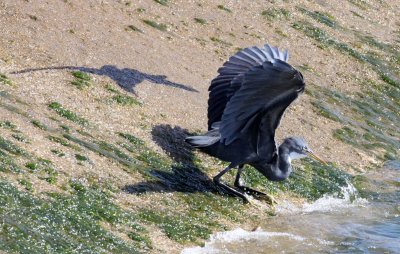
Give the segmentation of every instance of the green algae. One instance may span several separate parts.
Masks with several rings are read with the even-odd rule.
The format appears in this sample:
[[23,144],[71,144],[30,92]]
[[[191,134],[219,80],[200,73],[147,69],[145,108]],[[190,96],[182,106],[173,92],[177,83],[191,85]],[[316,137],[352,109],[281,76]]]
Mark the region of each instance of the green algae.
[[65,153],[61,151],[56,149],[52,149],[51,152],[56,155],[56,156],[61,157],[65,156]]
[[318,98],[312,103],[318,110],[325,109],[324,113],[318,112],[323,116],[338,121],[345,125],[344,127],[333,131],[332,136],[341,141],[374,154],[384,160],[382,156],[382,148],[385,155],[390,157],[396,155],[400,146],[396,138],[400,136],[397,124],[400,120],[400,104],[395,102],[399,97],[400,91],[391,84],[377,83],[368,80],[363,82],[363,86],[364,92],[351,95],[345,95],[330,89],[319,88],[313,92],[313,97]]
[[155,2],[159,4],[164,6],[168,6],[168,0],[154,0]]
[[[148,148],[144,141],[128,133],[117,133],[125,142],[119,142],[119,145],[126,148],[136,158],[142,162],[141,170],[140,171],[148,182],[136,185],[128,186],[124,189],[129,193],[134,193],[141,195],[147,192],[157,191],[174,193],[174,199],[166,199],[162,201],[164,207],[161,211],[152,209],[140,209],[138,216],[143,223],[150,223],[160,228],[167,236],[173,240],[181,243],[192,242],[200,243],[199,240],[206,239],[213,230],[219,230],[226,229],[225,225],[221,223],[218,218],[225,218],[229,220],[238,222],[243,219],[244,208],[241,201],[233,197],[229,197],[221,195],[217,195],[217,190],[210,179],[204,175],[201,171],[207,171],[203,168],[200,169],[194,164],[196,160],[191,155],[184,152],[185,148],[180,147],[179,153],[185,157],[178,157],[172,152],[171,156],[177,161],[173,162]],[[172,147],[177,140],[169,140],[173,137],[164,132],[159,133],[158,132],[153,135],[162,135],[162,139]],[[184,210],[176,211],[176,207],[184,207]]]
[[330,106],[320,101],[314,101],[310,103],[314,106],[314,108],[315,112],[320,115],[326,118],[330,119],[334,121],[341,122],[340,113],[341,112],[336,111]]
[[[175,200],[165,200],[165,207],[162,211],[140,207],[136,214],[129,214],[129,227],[116,227],[123,231],[118,234],[126,234],[131,242],[123,242],[123,246],[128,246],[136,250],[150,250],[152,246],[148,231],[139,225],[150,223],[159,228],[171,239],[180,243],[194,242],[199,244],[215,230],[223,230],[228,228],[221,222],[220,218],[240,223],[244,218],[245,207],[238,198],[216,195],[217,191],[209,179],[200,180],[199,169],[189,161],[195,161],[189,153],[182,162],[173,162],[148,148],[144,141],[128,133],[117,133],[119,139],[113,144],[98,140],[85,141],[69,134],[63,134],[64,138],[88,149],[126,165],[131,165],[131,158],[137,160],[136,166],[149,182],[149,186],[157,184],[169,191],[174,191]],[[45,211],[40,209],[45,201],[32,197],[38,203],[26,209],[22,207],[23,214],[33,213],[52,218],[59,219],[59,213],[65,214],[68,210],[69,216],[62,221],[63,226],[48,225],[51,221],[42,222],[28,217],[19,224],[8,223],[4,232],[8,238],[12,227],[13,236],[19,239],[13,238],[11,247],[6,247],[17,251],[26,248],[28,244],[27,235],[38,225],[48,228],[42,230],[34,241],[34,248],[38,248],[38,241],[55,253],[69,253],[77,240],[77,235],[72,236],[72,231],[77,231],[86,236],[85,241],[89,241],[87,253],[107,253],[100,251],[95,243],[101,235],[102,239],[109,239],[108,244],[115,244],[115,240],[122,241],[99,225],[105,222],[114,225],[120,225],[121,221],[102,217],[107,212],[112,214],[119,213],[126,221],[125,212],[118,207],[106,202],[109,194],[99,187],[88,187],[77,181],[72,181],[70,185],[72,195],[66,196],[53,193],[49,194],[50,201],[46,199],[47,207],[53,207],[55,202],[68,205],[62,208],[58,206]],[[330,174],[318,172],[319,178],[315,177],[308,184],[299,185],[301,177],[293,177],[295,181],[282,186],[278,185],[277,191],[288,190],[311,199],[330,191],[338,190],[325,183],[338,180]],[[46,165],[52,165],[46,160],[36,160],[27,163],[29,170],[40,178],[54,184],[57,179],[51,179],[39,174]],[[87,191],[104,202],[97,206],[97,201],[87,201]],[[175,141],[168,135],[160,133],[164,139],[172,145]],[[91,223],[90,229],[86,222],[82,225],[78,225],[82,216]],[[176,206],[186,207],[183,212],[176,212]],[[23,224],[25,229],[22,233],[16,230]],[[306,168],[305,171],[315,171],[317,166],[313,164],[313,169]],[[50,241],[46,238],[49,234],[56,236]],[[129,155],[122,151],[117,147],[125,148]],[[9,250],[5,247],[0,245],[0,249]],[[113,253],[126,253],[122,251],[118,252],[113,250]],[[263,181],[270,184],[264,177]],[[68,220],[74,220],[74,225]],[[48,171],[43,173],[49,174],[52,172]],[[28,209],[35,209],[34,212]]]
[[179,215],[168,215],[162,212],[158,212],[153,210],[146,209],[141,211],[138,215],[141,219],[147,222],[150,222],[160,227],[167,237],[168,237],[175,241],[183,243],[189,241],[193,242],[198,238],[207,239],[212,232],[210,229],[202,225],[197,224],[189,218],[185,216]]
[[339,196],[341,192],[341,187],[346,187],[352,178],[349,174],[331,164],[327,165],[324,165],[318,162],[313,161],[310,159],[303,159],[300,163],[293,165],[294,169],[289,178],[281,182],[273,182],[268,180],[256,170],[254,168],[246,166],[243,176],[244,181],[250,186],[255,186],[258,188],[265,189],[268,193],[275,194],[281,192],[290,192],[301,197],[311,200],[315,200],[322,197],[323,195],[328,194],[337,193]]
[[[71,188],[70,195],[64,195],[57,193],[49,193],[46,199],[38,198],[29,193],[20,191],[8,182],[0,181],[0,225],[2,229],[0,233],[0,249],[7,252],[30,253],[139,253],[140,250],[131,243],[122,239],[103,228],[102,223],[109,223],[116,226],[123,225],[129,227],[135,223],[135,217],[113,204],[109,197],[99,189],[86,187],[78,182],[71,182]],[[126,234],[123,228],[121,234]]]
[[238,223],[242,221],[245,214],[245,208],[240,200],[235,197],[223,196],[219,196],[212,192],[207,192],[203,193],[183,194],[181,197],[183,200],[190,208],[185,215],[189,217],[190,220],[196,222],[201,225],[205,225],[211,229],[223,229],[227,226],[217,219],[220,218],[225,218],[232,222]]
[[25,136],[19,133],[13,133],[11,136],[16,140],[23,143],[30,143],[28,138]]
[[367,10],[370,6],[370,5],[367,1],[363,0],[348,0],[348,2],[349,2],[355,6],[356,6],[361,9],[363,10]]
[[8,85],[12,85],[12,81],[4,74],[0,73],[0,83],[2,83]]
[[289,19],[291,15],[291,13],[287,10],[283,8],[270,8],[261,12],[261,15],[271,21],[276,20]]
[[95,142],[86,141],[78,138],[74,136],[68,134],[64,134],[63,137],[70,141],[71,141],[81,146],[101,155],[116,161],[130,168],[134,168],[138,165],[138,161],[134,158],[129,156],[123,152],[115,146],[104,141],[100,141],[96,140]]
[[75,78],[72,82],[71,80],[71,84],[77,87],[78,89],[83,90],[83,89],[91,86],[91,76],[88,74],[84,72],[78,71],[75,71],[71,72],[72,76]]
[[63,129],[62,130],[68,133],[72,130],[71,129],[69,126],[65,125],[61,125],[59,126]]
[[127,140],[131,143],[137,147],[144,146],[145,144],[146,143],[142,140],[128,133],[118,133],[119,136]]
[[84,72],[78,71],[74,71],[70,73],[76,78],[87,81],[90,81],[91,79],[90,75]]
[[343,170],[338,168],[331,164],[326,166],[318,162],[313,161],[309,159],[304,159],[302,163],[301,167],[295,169],[294,173],[288,181],[280,183],[284,190],[289,190],[299,195],[312,200],[316,200],[326,194],[332,194],[337,193],[339,196],[342,195],[341,190],[342,187],[347,187],[352,178],[352,176]]
[[107,83],[104,87],[106,90],[113,93],[118,93],[116,94],[121,93],[111,84]]
[[105,89],[110,92],[114,94],[111,99],[113,101],[123,106],[130,106],[135,105],[142,106],[142,102],[141,102],[135,98],[133,96],[122,93],[111,85],[112,84],[106,84]]
[[171,161],[158,154],[147,147],[144,141],[130,134],[126,133],[119,133],[117,134],[129,143],[119,142],[119,146],[124,148],[132,154],[137,160],[141,162],[142,172],[146,175],[148,175],[148,171],[152,169],[165,170],[169,170],[171,167]]
[[20,185],[24,186],[24,188],[26,191],[33,192],[34,188],[33,190],[33,186],[32,184],[29,180],[25,179],[19,179],[18,182]]
[[305,71],[312,72],[316,71],[307,64],[304,64],[296,66],[297,68],[298,69],[302,71],[303,72],[307,72]]
[[231,12],[233,11],[223,5],[218,5],[217,8],[221,10],[225,11],[229,13],[233,13]]
[[5,121],[1,121],[0,123],[0,127],[6,129],[12,130],[16,130],[17,126],[11,122],[7,120]]
[[60,104],[57,102],[53,102],[49,104],[48,107],[53,110],[59,115],[71,121],[79,124],[85,126],[89,124],[88,120],[85,119],[79,116],[73,112],[65,108]]
[[233,46],[233,44],[229,42],[227,42],[219,38],[215,37],[210,37],[210,40],[220,45],[225,47],[229,47]]
[[392,86],[396,88],[400,88],[400,83],[397,81],[396,81],[388,75],[384,73],[381,73],[380,77],[383,81]]
[[[319,99],[317,99],[311,103],[319,114],[330,119],[340,122],[352,130],[346,128],[333,131],[334,137],[344,142],[373,153],[379,158],[383,160],[387,157],[395,157],[398,153],[400,146],[397,139],[399,136],[399,131],[396,127],[400,119],[400,84],[396,75],[396,68],[389,62],[373,54],[369,53],[363,54],[352,48],[347,44],[340,41],[330,36],[322,29],[302,20],[301,22],[296,22],[291,26],[317,41],[322,48],[329,47],[336,49],[340,52],[351,56],[361,62],[368,64],[379,76],[383,82],[373,82],[369,80],[362,81],[363,92],[350,95],[345,95],[331,89],[320,89],[320,91],[313,91],[312,96]],[[389,45],[378,41],[372,37],[363,35],[359,33],[354,33],[363,43],[376,48],[392,55],[391,59],[397,57],[398,53]]]
[[206,25],[207,23],[207,21],[206,20],[202,18],[196,18],[198,17],[194,18],[194,20],[197,24],[198,23],[202,25]]
[[143,33],[143,31],[139,28],[133,25],[128,25],[126,30],[137,32]]
[[288,37],[288,34],[281,30],[282,29],[276,28],[275,29],[275,33],[281,36],[282,37],[286,37],[284,38]]
[[356,175],[353,180],[352,182],[355,187],[357,190],[361,198],[371,198],[371,195],[375,195],[377,193],[370,190],[374,188],[371,188],[373,184],[371,179],[369,179],[364,175]]
[[341,141],[370,152],[370,153],[374,153],[374,149],[375,150],[385,149],[386,157],[394,157],[397,152],[397,148],[395,143],[391,144],[386,142],[387,140],[383,139],[381,135],[377,135],[376,133],[370,132],[361,133],[349,127],[342,127],[344,128],[333,130],[333,136]]
[[[350,56],[356,59],[361,62],[369,64],[372,69],[385,80],[392,84],[397,84],[399,79],[395,77],[397,63],[393,64],[388,61],[384,60],[377,56],[372,53],[366,53],[364,54],[351,47],[350,45],[340,41],[337,39],[331,36],[325,31],[321,28],[317,27],[306,21],[293,22],[292,27],[300,31],[301,31],[307,36],[315,40],[319,43],[319,47],[324,48],[331,47],[337,50],[342,53]],[[355,31],[356,36],[357,36],[366,44],[372,45],[382,50],[387,51],[391,53],[391,59],[400,59],[400,55],[398,51],[394,50],[392,46],[385,44],[379,42],[372,37],[363,35]]]
[[124,161],[127,161],[131,163],[135,163],[137,161],[131,157],[114,145],[106,142],[107,141],[95,141],[99,146],[99,147],[101,150],[109,152],[116,155],[118,158]]
[[382,50],[388,51],[392,53],[394,52],[394,50],[392,46],[381,42],[369,35],[365,35],[358,33],[357,34],[357,35],[363,43],[376,48]]
[[87,161],[90,159],[87,157],[79,154],[75,154],[75,158],[79,161]]
[[[19,108],[9,104],[3,103],[0,102],[0,106],[9,111],[13,113],[14,113],[18,114],[27,118],[29,118],[28,114],[24,111]],[[0,92],[0,97],[2,94],[2,92]]]
[[145,19],[143,20],[142,20],[145,24],[150,26],[160,31],[167,31],[167,27],[168,28],[166,24],[160,23],[155,22],[155,21]]
[[127,235],[130,239],[136,242],[137,243],[133,245],[138,247],[141,249],[153,249],[152,244],[152,243],[151,239],[147,236],[143,236],[143,234],[138,234],[137,232],[133,231],[132,231],[127,234]]
[[342,141],[346,141],[349,140],[350,142],[356,138],[358,137],[358,133],[353,129],[349,127],[345,126],[346,127],[342,127],[344,128],[334,130],[333,136]]
[[297,30],[301,31],[307,36],[312,38],[321,43],[330,44],[328,43],[333,43],[332,39],[328,37],[328,35],[321,29],[317,27],[306,21],[297,21],[292,24],[292,27],[296,29]]
[[26,163],[25,166],[26,167],[31,170],[36,170],[39,166],[37,163],[33,162],[28,162],[30,163]]
[[334,38],[330,36],[322,29],[306,21],[296,21],[291,26],[297,30],[301,31],[307,36],[315,40],[320,43],[321,48],[333,47],[341,52],[351,56],[355,58],[360,61],[369,62],[375,65],[374,59],[368,57],[362,54],[349,46],[348,44],[341,42]]
[[49,139],[49,140],[62,145],[62,146],[69,147],[70,147],[76,150],[79,150],[78,147],[73,145],[64,138],[56,136],[50,135],[46,137]]
[[28,154],[28,152],[16,145],[12,142],[0,136],[0,151],[5,151],[11,154],[19,156],[27,156]]
[[177,201],[188,208],[178,212],[174,208],[176,205],[176,201],[166,202],[165,205],[167,209],[160,211],[152,209],[143,209],[139,210],[138,217],[143,223],[151,223],[158,227],[171,239],[180,243],[193,242],[200,244],[199,240],[207,239],[213,230],[223,230],[227,228],[218,218],[224,218],[234,222],[240,222],[244,213],[244,208],[241,201],[237,202],[232,202],[233,197],[227,197],[216,195],[213,193],[183,193],[179,194],[180,201]]
[[353,15],[362,19],[365,19],[365,17],[358,13],[354,11],[350,11]]
[[15,163],[14,159],[7,154],[1,150],[0,151],[0,172],[9,173],[22,173],[25,171]]
[[76,132],[83,136],[90,138],[94,138],[94,136],[88,132],[84,131],[86,130],[80,129],[76,129]]
[[117,94],[112,97],[112,100],[119,104],[123,106],[129,106],[136,105],[141,106],[142,104],[141,102],[131,96],[123,94]]
[[39,20],[37,16],[33,15],[28,15],[29,18],[34,21],[38,21]]
[[48,127],[44,124],[42,123],[38,120],[35,119],[30,122],[36,127],[42,130],[48,130]]
[[335,19],[331,14],[324,12],[314,11],[310,11],[306,9],[301,7],[297,7],[298,10],[317,21],[332,28],[338,28],[340,27]]
[[54,167],[54,166],[50,161],[43,159],[40,158],[34,161],[28,162],[24,166],[29,169],[30,172],[36,175],[39,179],[44,180],[51,184],[55,184],[57,182],[58,172]]

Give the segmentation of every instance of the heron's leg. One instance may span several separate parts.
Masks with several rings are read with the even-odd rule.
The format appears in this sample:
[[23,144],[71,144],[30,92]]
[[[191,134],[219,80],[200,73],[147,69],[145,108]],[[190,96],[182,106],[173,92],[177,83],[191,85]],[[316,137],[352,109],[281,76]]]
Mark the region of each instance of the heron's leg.
[[249,203],[249,201],[244,194],[223,183],[220,180],[222,176],[230,170],[232,169],[231,165],[229,166],[223,170],[213,178],[213,182],[218,186],[225,190],[226,191],[230,194],[237,196],[243,199],[244,203]]
[[238,166],[238,168],[234,184],[235,187],[237,187],[241,186],[240,179],[241,174],[243,170],[244,165],[242,164]]
[[247,194],[252,196],[258,199],[260,199],[264,200],[268,203],[272,205],[275,203],[277,203],[273,197],[267,194],[250,188],[243,185],[242,185],[240,177],[243,170],[243,166],[245,165],[239,165],[237,173],[234,184],[235,187],[240,190]]
[[242,184],[242,180],[240,178],[243,171],[243,166],[245,165],[239,165],[236,177],[235,179],[234,186],[247,194],[257,197],[259,196],[263,196],[268,195],[262,192],[258,191],[257,191],[248,187],[247,187]]

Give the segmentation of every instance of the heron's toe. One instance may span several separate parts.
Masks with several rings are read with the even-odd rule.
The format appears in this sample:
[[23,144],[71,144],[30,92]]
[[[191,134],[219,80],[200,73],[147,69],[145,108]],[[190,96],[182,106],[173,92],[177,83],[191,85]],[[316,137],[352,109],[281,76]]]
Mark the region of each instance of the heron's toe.
[[274,206],[274,205],[278,204],[278,203],[275,198],[271,195],[267,194],[264,195],[259,198],[261,199],[268,203],[269,205]]

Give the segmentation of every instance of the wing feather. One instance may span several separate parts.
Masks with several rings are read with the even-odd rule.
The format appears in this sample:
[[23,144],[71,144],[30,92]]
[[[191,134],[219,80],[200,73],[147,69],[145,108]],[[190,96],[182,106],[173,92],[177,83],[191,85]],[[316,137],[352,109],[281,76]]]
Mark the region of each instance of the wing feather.
[[[264,62],[262,65],[253,67],[243,75],[242,83],[238,91],[235,92],[227,103],[222,116],[220,129],[221,137],[221,142],[228,145],[245,133],[247,128],[253,124],[260,124],[263,118],[267,117],[270,123],[267,131],[269,135],[273,137],[280,120],[285,109],[297,98],[299,93],[303,91],[305,85],[301,74],[291,66],[285,62],[279,59],[275,59],[274,62]],[[270,48],[274,55],[279,54],[276,48]],[[286,57],[283,53],[282,58]],[[264,122],[263,126],[267,126]]]
[[208,126],[210,130],[212,124],[221,120],[223,114],[227,104],[231,98],[241,87],[243,82],[244,74],[250,72],[248,71],[257,66],[261,66],[266,62],[276,61],[274,59],[279,59],[283,61],[288,61],[288,56],[287,51],[280,51],[277,47],[272,47],[267,44],[262,47],[254,47],[246,48],[238,52],[234,55],[230,57],[228,61],[223,64],[218,70],[219,75],[214,79],[213,79],[209,88],[210,94],[208,104]]

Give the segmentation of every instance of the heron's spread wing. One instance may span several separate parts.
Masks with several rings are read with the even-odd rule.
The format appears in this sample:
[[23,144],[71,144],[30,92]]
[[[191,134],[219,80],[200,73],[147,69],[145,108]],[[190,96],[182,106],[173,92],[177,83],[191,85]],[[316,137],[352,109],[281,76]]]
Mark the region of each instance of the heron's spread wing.
[[208,104],[208,126],[210,130],[212,124],[221,120],[223,113],[228,102],[231,98],[240,88],[243,82],[244,74],[248,72],[253,67],[262,65],[265,61],[271,61],[278,59],[286,62],[288,59],[288,51],[280,51],[277,47],[272,47],[267,44],[263,47],[252,47],[241,50],[234,55],[218,70],[219,74],[211,83],[209,90],[210,92]]
[[264,61],[265,62],[258,66],[253,67],[241,76],[240,81],[241,81],[239,89],[233,94],[227,103],[222,116],[220,128],[221,140],[225,145],[228,145],[248,130],[250,126],[257,125],[259,133],[253,135],[259,135],[263,133],[273,140],[275,131],[285,110],[298,96],[303,91],[305,86],[302,75],[289,64],[281,60]]

